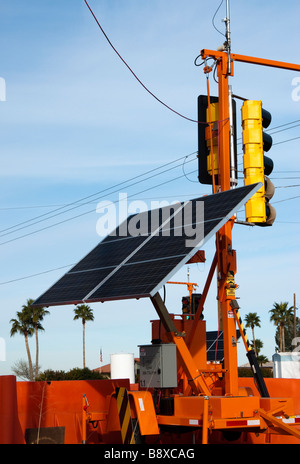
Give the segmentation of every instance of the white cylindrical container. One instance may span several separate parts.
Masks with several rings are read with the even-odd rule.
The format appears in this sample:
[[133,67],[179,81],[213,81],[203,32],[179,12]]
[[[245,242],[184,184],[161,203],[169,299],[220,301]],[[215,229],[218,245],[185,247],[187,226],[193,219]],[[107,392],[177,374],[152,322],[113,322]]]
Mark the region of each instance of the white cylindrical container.
[[134,360],[134,354],[130,353],[130,354],[121,353],[119,354],[110,354],[111,364],[111,379],[129,379],[131,384],[135,383]]

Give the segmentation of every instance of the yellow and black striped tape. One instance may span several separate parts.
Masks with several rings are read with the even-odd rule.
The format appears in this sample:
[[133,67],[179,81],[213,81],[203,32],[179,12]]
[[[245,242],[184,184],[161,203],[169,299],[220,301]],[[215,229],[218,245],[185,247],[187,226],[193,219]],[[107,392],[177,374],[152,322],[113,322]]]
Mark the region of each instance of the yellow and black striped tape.
[[116,390],[116,396],[118,413],[120,422],[122,441],[123,444],[135,444],[133,425],[131,415],[128,392],[126,388],[122,387],[118,387]]
[[243,322],[237,309],[234,309],[234,312],[236,316],[236,319],[238,323],[240,332],[242,337],[247,351],[250,351],[251,349],[250,343],[247,336],[246,331],[243,325]]

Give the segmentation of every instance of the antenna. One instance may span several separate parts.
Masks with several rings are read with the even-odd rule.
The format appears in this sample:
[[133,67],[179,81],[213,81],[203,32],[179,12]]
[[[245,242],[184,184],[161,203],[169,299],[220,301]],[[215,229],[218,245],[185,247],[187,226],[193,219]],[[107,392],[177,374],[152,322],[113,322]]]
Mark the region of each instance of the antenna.
[[224,20],[226,27],[226,41],[224,44],[226,52],[227,50],[228,58],[228,67],[227,71],[230,76],[231,72],[231,40],[230,21],[230,1],[226,0],[226,17]]
[[[233,87],[229,86],[229,107],[230,129],[230,149],[231,171],[230,175],[231,185],[234,189],[237,184],[237,169],[235,157],[234,136],[233,111],[232,104],[233,106],[232,99],[232,88]],[[224,43],[224,47],[227,52],[228,56],[227,72],[229,76],[231,73],[231,42],[230,19],[230,0],[226,0],[226,17],[224,20],[226,27],[226,42]]]

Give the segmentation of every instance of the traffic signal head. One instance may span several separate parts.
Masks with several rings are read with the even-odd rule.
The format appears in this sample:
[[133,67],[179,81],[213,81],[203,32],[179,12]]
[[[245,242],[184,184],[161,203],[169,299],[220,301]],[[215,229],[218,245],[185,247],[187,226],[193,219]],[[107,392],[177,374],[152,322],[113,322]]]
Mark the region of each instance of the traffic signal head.
[[187,320],[191,319],[196,314],[200,300],[201,300],[202,294],[194,293],[193,293],[191,298],[188,296],[182,297],[182,313],[186,315],[188,315]]
[[191,310],[193,314],[196,314],[199,304],[200,300],[201,300],[202,294],[198,293],[193,293],[192,296],[192,306]]
[[[213,172],[215,177],[215,184],[218,185],[219,183],[218,177],[219,173],[219,136],[218,132],[219,108],[218,97],[210,96],[210,104],[208,107],[208,97],[201,94],[198,98],[198,178],[200,183],[204,184],[213,185]],[[235,162],[235,166],[237,166],[236,132],[236,104],[234,100],[232,102],[233,112],[234,152]],[[210,135],[210,127],[212,131]]]
[[182,297],[182,313],[185,314],[190,314],[191,310],[190,312],[190,297],[188,296],[186,297]]
[[243,105],[242,110],[243,144],[244,164],[244,184],[248,185],[260,182],[262,186],[246,204],[246,220],[251,223],[262,226],[268,226],[273,224],[276,216],[276,211],[268,202],[273,196],[275,189],[273,184],[266,176],[271,174],[273,167],[273,161],[263,153],[269,151],[272,145],[272,137],[263,132],[263,128],[267,128],[271,122],[271,114],[262,108],[262,101],[246,100]]

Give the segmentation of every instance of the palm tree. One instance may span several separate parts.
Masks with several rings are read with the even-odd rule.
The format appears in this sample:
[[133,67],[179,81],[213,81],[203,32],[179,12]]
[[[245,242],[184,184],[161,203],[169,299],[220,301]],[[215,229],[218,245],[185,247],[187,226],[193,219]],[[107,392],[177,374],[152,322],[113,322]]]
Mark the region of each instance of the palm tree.
[[271,313],[270,321],[274,323],[279,328],[280,340],[280,351],[285,353],[285,326],[291,324],[293,319],[293,306],[288,308],[288,302],[284,302],[278,303],[275,302],[272,309],[268,312]]
[[252,329],[253,341],[253,345],[255,354],[257,357],[257,350],[255,341],[254,328],[257,327],[261,327],[260,324],[260,319],[257,313],[251,313],[251,312],[245,316],[246,326],[246,328],[250,328]]
[[267,357],[263,355],[259,355],[257,358],[258,363],[261,367],[269,361]]
[[31,323],[33,327],[35,333],[36,345],[36,352],[35,375],[35,380],[38,376],[38,373],[39,367],[38,363],[39,359],[39,348],[38,335],[38,331],[44,330],[43,326],[41,324],[45,315],[49,314],[49,311],[44,309],[42,306],[31,307],[34,301],[33,299],[28,299],[26,304],[22,307],[24,311],[28,312],[29,316],[31,319]]
[[33,369],[31,356],[29,347],[28,338],[32,336],[34,332],[34,330],[31,324],[30,318],[28,316],[28,312],[24,310],[17,312],[17,319],[11,319],[12,327],[10,333],[11,337],[18,333],[25,337],[25,342],[27,354],[28,358],[29,368],[30,381],[33,381]]
[[85,325],[86,321],[92,321],[94,320],[93,311],[89,306],[85,304],[80,304],[82,305],[77,305],[77,306],[74,310],[75,313],[74,320],[82,319],[83,331],[83,368],[85,368]]
[[[285,350],[289,352],[293,351],[298,344],[298,337],[300,337],[300,318],[296,317],[296,339],[294,336],[294,321],[285,325],[284,332]],[[276,346],[279,347],[280,345],[280,327],[278,326],[276,330],[275,337]]]
[[[255,350],[257,355],[257,359],[259,357],[261,350],[263,347],[263,343],[260,339],[256,338],[255,341]],[[250,345],[254,348],[253,344]]]

